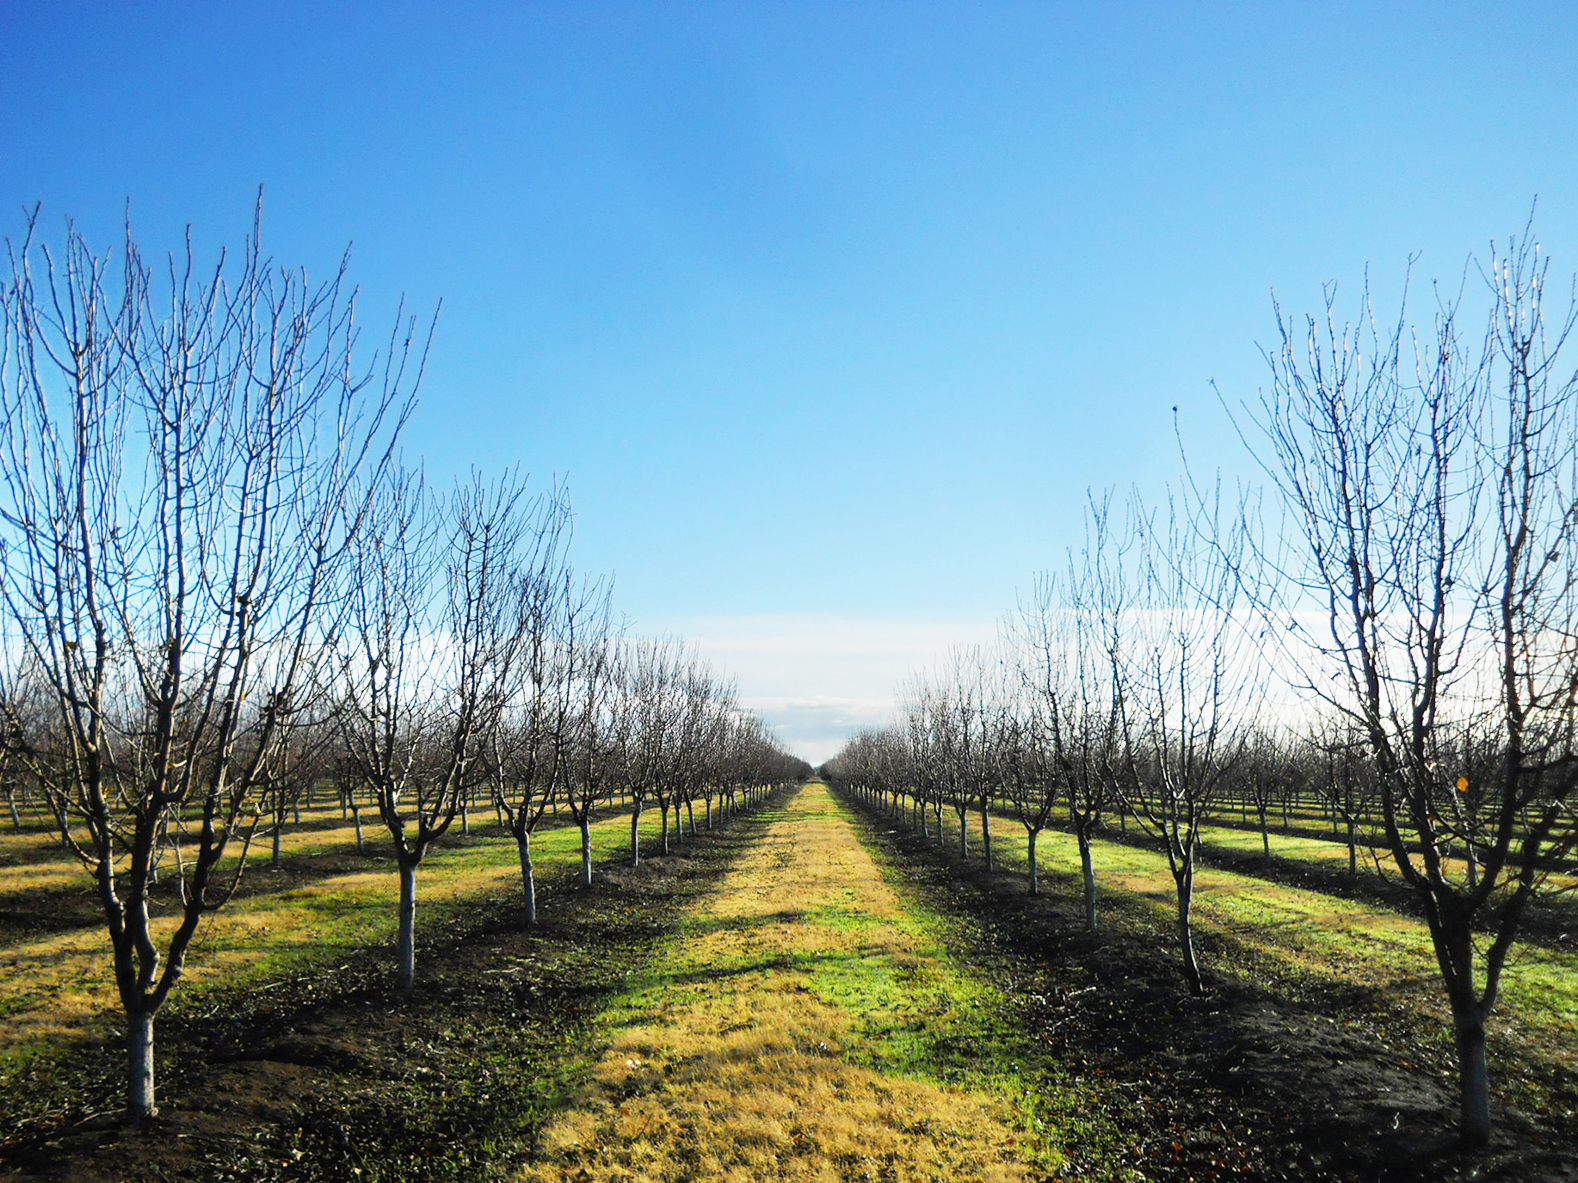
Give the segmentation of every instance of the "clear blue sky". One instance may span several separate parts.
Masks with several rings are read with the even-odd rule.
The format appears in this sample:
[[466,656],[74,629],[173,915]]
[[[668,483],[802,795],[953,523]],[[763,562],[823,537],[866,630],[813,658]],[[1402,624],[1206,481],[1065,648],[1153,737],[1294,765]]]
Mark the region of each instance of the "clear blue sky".
[[804,756],[825,759],[849,725],[879,717],[892,679],[948,637],[971,640],[1077,537],[1086,487],[1161,483],[1177,470],[1171,407],[1199,464],[1243,468],[1208,383],[1248,396],[1260,382],[1272,287],[1292,309],[1312,308],[1326,279],[1357,286],[1366,263],[1387,293],[1414,252],[1419,273],[1457,279],[1469,252],[1520,227],[1537,193],[1539,231],[1561,270],[1578,268],[1578,7],[1567,4],[681,3],[74,3],[0,0],[0,232],[15,236],[23,208],[41,200],[52,231],[67,214],[109,246],[128,198],[145,247],[169,247],[189,222],[203,245],[241,239],[256,185],[266,184],[266,241],[278,260],[325,271],[348,241],[372,326],[385,324],[396,299],[444,310],[423,405],[408,442],[438,477],[473,466],[569,475],[578,512],[576,555],[581,566],[617,572],[619,605],[642,627],[687,630],[740,675],[742,688]]

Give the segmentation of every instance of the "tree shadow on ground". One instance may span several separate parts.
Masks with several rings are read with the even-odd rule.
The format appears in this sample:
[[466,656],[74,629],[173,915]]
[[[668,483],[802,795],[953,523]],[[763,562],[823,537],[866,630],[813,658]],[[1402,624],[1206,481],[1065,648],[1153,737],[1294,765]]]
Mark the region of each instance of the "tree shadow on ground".
[[972,947],[960,955],[997,966],[999,977],[1027,1024],[1063,1059],[1074,1078],[1095,1077],[1113,1090],[1118,1120],[1144,1150],[1137,1167],[1155,1179],[1362,1180],[1371,1183],[1478,1179],[1519,1183],[1578,1180],[1578,1083],[1548,1064],[1543,1071],[1567,1111],[1540,1115],[1512,1108],[1499,1096],[1492,1145],[1482,1152],[1467,1154],[1457,1144],[1455,1064],[1449,1031],[1389,992],[1353,987],[1270,963],[1225,933],[1196,933],[1210,991],[1199,999],[1186,992],[1170,924],[1146,901],[1104,892],[1100,933],[1086,934],[1079,876],[1044,866],[1041,896],[1029,897],[1023,874],[994,871],[874,814],[866,838],[889,849],[898,873],[938,911],[959,919]]

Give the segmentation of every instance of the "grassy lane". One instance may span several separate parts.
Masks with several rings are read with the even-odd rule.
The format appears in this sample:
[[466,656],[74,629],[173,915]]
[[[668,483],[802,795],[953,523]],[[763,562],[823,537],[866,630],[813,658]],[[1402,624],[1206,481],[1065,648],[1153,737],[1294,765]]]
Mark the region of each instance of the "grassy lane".
[[1069,1162],[1068,1144],[1076,1143],[1084,1177],[1122,1177],[1113,1138],[1098,1114],[1079,1114],[1091,1096],[1060,1083],[1043,1047],[1027,1036],[994,986],[948,955],[946,920],[897,892],[858,837],[850,816],[822,785],[812,783],[774,814],[761,817],[762,838],[680,926],[676,937],[603,1016],[607,1047],[584,1086],[545,1132],[542,1152],[519,1176],[534,1183],[593,1179],[996,1180],[1042,1179]]

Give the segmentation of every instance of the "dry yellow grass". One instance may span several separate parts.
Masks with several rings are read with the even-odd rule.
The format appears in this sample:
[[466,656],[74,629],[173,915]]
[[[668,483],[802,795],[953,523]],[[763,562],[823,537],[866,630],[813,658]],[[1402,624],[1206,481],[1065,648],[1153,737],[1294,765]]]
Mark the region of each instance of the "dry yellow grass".
[[[288,889],[247,896],[206,917],[188,954],[184,980],[174,996],[184,1001],[210,984],[242,985],[313,959],[330,958],[388,939],[395,928],[397,887],[391,859],[385,865],[315,877]],[[106,1036],[120,1024],[107,932],[100,923],[0,943],[0,1067],[14,1057],[58,1042]],[[419,871],[419,924],[485,894],[508,897],[518,890],[519,870],[512,839],[494,838],[459,849],[438,847]],[[0,893],[65,887],[91,897],[92,883],[77,861],[61,853],[39,863],[22,861],[35,848],[55,849],[53,839],[37,834],[7,835],[12,865],[0,866]],[[320,827],[285,833],[284,853],[302,854],[353,845],[354,829],[331,809],[320,809],[307,819]],[[537,846],[540,875],[578,857],[579,832],[567,828],[543,834]],[[609,857],[627,840],[628,821],[616,816],[593,826],[596,857]],[[269,875],[267,845],[255,846],[245,874],[266,879]],[[388,838],[374,821],[366,827],[369,854],[386,854]],[[155,917],[154,931],[162,942],[178,920],[168,913]]]
[[911,1025],[969,1023],[960,989],[939,987],[958,975],[896,897],[823,786],[811,785],[798,795],[649,971],[607,1015],[611,1044],[580,1092],[546,1130],[543,1156],[519,1175],[531,1183],[567,1180],[895,1180],[1004,1181],[1039,1177],[1055,1153],[1033,1147],[1023,1116],[1000,1091],[936,1080],[902,1037]]

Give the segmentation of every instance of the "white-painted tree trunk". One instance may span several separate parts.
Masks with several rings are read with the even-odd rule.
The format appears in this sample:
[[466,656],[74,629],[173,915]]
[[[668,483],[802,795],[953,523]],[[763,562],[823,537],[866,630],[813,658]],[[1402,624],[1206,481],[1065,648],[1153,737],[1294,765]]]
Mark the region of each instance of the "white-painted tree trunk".
[[581,842],[581,882],[583,887],[589,888],[592,884],[592,865],[589,810],[582,815],[580,822]]
[[989,824],[989,796],[983,794],[980,811],[980,825],[987,871],[993,870],[993,854],[992,837]]
[[534,871],[531,849],[531,835],[529,831],[521,831],[516,836],[523,883],[525,906],[525,924],[534,925],[537,919],[536,894]]
[[1460,1100],[1461,1134],[1465,1145],[1475,1147],[1484,1145],[1489,1139],[1490,1126],[1487,1058],[1484,1025],[1477,1005],[1470,1003],[1467,1014],[1456,1013],[1459,1008],[1454,1008],[1454,1032],[1459,1062],[1461,1095]]
[[1093,860],[1091,846],[1088,835],[1079,834],[1079,843],[1086,915],[1086,931],[1094,934],[1097,930],[1097,908],[1096,881],[1093,868]]
[[147,1014],[129,1018],[127,1036],[128,1072],[128,1110],[133,1119],[140,1120],[158,1115],[155,1100],[153,1047],[153,1015]]
[[400,990],[410,990],[414,984],[414,934],[416,903],[416,864],[402,861],[399,867],[400,892],[398,930],[398,967]]

